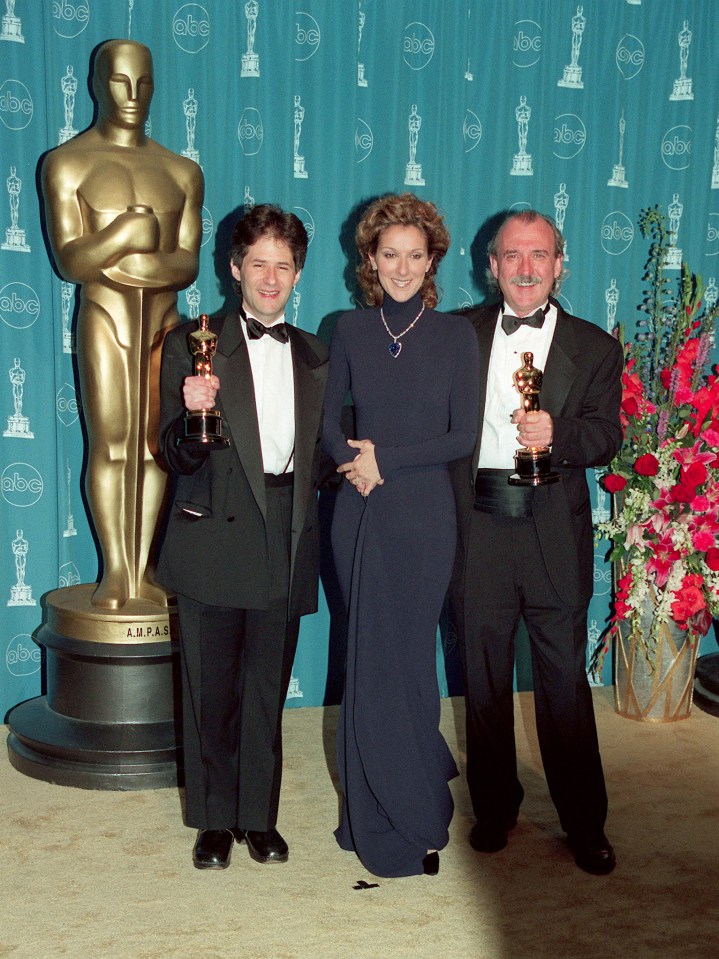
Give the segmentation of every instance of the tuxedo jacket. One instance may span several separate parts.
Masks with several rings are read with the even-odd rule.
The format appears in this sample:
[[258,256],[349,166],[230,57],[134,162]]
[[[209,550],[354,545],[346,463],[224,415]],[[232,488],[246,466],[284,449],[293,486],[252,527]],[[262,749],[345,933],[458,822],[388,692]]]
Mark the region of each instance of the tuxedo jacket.
[[[187,337],[196,324],[184,324],[172,330],[164,341],[161,370],[159,439],[161,451],[176,480],[157,571],[157,580],[170,590],[211,605],[251,609],[267,609],[270,579],[266,527],[266,493],[257,413],[249,355],[238,314],[210,319],[210,330],[219,336],[212,369],[221,381],[215,406],[223,415],[223,431],[230,441],[230,447],[208,451],[197,444],[177,445],[177,439],[184,436],[182,383],[194,370]],[[294,372],[295,437],[288,618],[316,611],[319,567],[319,531],[317,491],[323,398],[328,368],[328,349],[316,336],[288,325]]]
[[[542,551],[541,558],[558,593],[568,602],[575,604],[588,603],[593,591],[593,538],[590,497],[585,472],[588,467],[608,465],[622,444],[622,433],[619,415],[621,396],[622,351],[618,341],[597,326],[565,312],[556,300],[551,300],[557,308],[556,327],[546,361],[539,406],[551,415],[553,423],[552,466],[560,475],[560,482],[531,489],[533,515]],[[474,483],[477,471],[485,408],[489,362],[499,307],[495,305],[465,311],[475,328],[480,350],[480,391],[478,440],[472,456],[451,465],[458,515],[458,555],[454,578],[468,576],[466,588],[471,588],[471,577],[489,572],[492,556],[487,556],[485,570],[464,570],[464,560],[474,500]]]

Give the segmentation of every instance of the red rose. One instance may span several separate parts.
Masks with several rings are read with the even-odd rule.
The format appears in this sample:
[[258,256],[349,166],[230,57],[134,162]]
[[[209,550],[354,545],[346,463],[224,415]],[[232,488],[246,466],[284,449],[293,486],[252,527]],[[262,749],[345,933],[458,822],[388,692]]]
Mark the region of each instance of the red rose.
[[603,481],[605,488],[609,493],[616,493],[625,488],[627,481],[623,476],[616,474],[606,474]]
[[695,462],[682,470],[681,483],[696,487],[703,484],[707,478],[707,471],[703,463]]
[[659,468],[659,463],[656,457],[650,453],[646,453],[638,458],[634,465],[634,470],[638,475],[650,477],[657,475]]
[[671,502],[689,503],[696,497],[696,487],[682,483],[679,483],[670,489],[668,496]]
[[719,571],[719,548],[715,547],[711,547],[706,551],[705,560],[709,569],[713,571]]
[[632,395],[628,395],[621,401],[621,410],[628,416],[635,416],[639,409],[639,405],[636,398]]

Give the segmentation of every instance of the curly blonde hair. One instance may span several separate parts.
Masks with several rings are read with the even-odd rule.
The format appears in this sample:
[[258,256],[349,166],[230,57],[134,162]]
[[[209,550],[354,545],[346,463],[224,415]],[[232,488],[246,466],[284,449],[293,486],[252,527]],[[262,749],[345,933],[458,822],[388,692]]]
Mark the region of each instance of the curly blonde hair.
[[420,291],[421,298],[428,308],[433,308],[438,304],[439,296],[434,278],[439,264],[449,248],[451,240],[441,214],[433,203],[421,200],[411,192],[400,194],[388,194],[372,202],[365,212],[356,229],[356,245],[361,260],[357,268],[358,281],[368,307],[380,305],[384,297],[384,291],[370,262],[370,255],[375,256],[382,231],[395,225],[416,227],[423,232],[427,241],[428,255],[432,258]]

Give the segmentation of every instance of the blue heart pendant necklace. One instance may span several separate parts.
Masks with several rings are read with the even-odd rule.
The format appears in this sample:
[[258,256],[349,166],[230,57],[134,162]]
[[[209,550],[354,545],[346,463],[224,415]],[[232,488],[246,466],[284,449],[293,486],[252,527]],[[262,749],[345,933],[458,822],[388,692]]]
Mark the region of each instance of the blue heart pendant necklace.
[[380,315],[384,326],[387,332],[392,338],[393,342],[388,347],[388,351],[393,358],[397,358],[400,354],[402,348],[402,344],[398,342],[400,338],[410,331],[421,317],[425,309],[424,302],[419,313],[408,327],[400,333],[396,335],[392,333],[386,321],[382,306],[380,309]]

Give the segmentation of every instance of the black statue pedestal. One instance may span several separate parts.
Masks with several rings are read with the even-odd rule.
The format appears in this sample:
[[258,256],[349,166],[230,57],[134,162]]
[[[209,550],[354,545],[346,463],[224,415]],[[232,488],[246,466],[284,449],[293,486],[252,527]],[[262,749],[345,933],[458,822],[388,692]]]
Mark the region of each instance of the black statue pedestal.
[[176,609],[132,598],[120,611],[95,609],[89,602],[96,584],[83,584],[53,591],[47,595],[45,621],[36,638],[46,651],[47,694],[17,705],[8,714],[10,763],[21,773],[48,782],[91,789],[134,790],[177,786],[178,778],[179,725],[175,720],[178,664],[175,639],[177,618]]
[[696,662],[693,703],[704,711],[719,717],[719,652],[701,655]]

